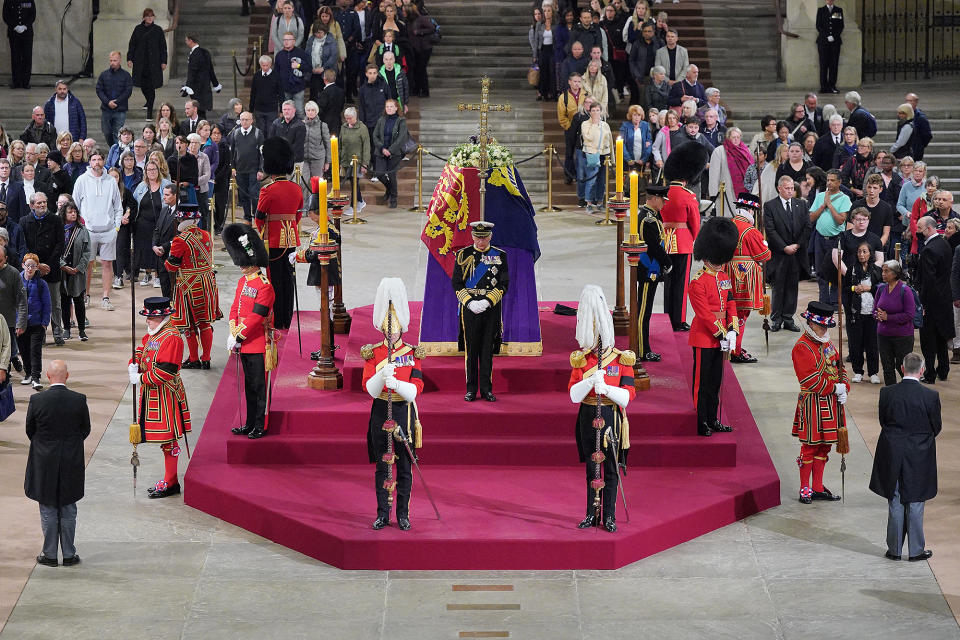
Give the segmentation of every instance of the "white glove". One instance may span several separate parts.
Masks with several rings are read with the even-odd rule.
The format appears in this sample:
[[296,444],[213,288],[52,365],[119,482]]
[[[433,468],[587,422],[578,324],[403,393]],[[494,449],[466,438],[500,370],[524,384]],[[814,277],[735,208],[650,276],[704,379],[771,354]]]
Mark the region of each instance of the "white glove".
[[388,377],[395,377],[396,364],[388,363],[381,368],[380,372],[381,376],[385,379]]
[[625,409],[629,401],[629,391],[620,387],[608,385],[604,395],[616,404],[622,408]]
[[467,308],[475,314],[479,314],[483,312],[484,308],[480,301],[473,300],[467,303]]
[[594,390],[597,395],[601,395],[605,396],[609,394],[608,393],[610,388],[605,382],[594,382]]
[[847,393],[845,392],[842,394],[837,396],[838,400],[839,405],[843,405],[846,403],[847,399]]
[[827,39],[828,42],[830,43],[834,42],[834,37],[832,36],[828,36]]
[[[129,371],[129,378],[130,384],[135,385],[141,385],[140,377],[140,373],[133,371]],[[134,364],[130,366],[135,366]]]
[[128,366],[128,373],[131,375],[139,375],[139,368],[137,364],[135,363],[130,363]]
[[384,386],[388,389],[395,391],[398,387],[398,381],[396,377],[392,375],[385,377]]
[[842,383],[836,383],[833,393],[837,395],[845,395],[847,392],[846,385]]
[[28,28],[24,25],[19,25],[14,28],[14,31],[19,34],[20,34],[24,33],[27,29]]
[[296,263],[297,257],[296,251],[294,251],[289,254],[288,259],[290,264],[293,265]]
[[583,398],[587,396],[593,387],[593,378],[591,377],[576,383],[570,388],[570,396],[571,400],[574,404],[578,404],[582,402]]
[[194,95],[194,91],[189,87],[185,85],[181,88],[181,92],[184,92],[189,95]]
[[489,300],[487,299],[483,299],[479,301],[478,302],[481,307],[481,312],[486,310],[490,308],[491,304]]
[[735,345],[738,337],[738,333],[732,330],[727,332],[726,339],[731,346]]
[[214,87],[213,86],[213,91],[217,93],[220,93],[222,89],[222,84],[219,84]]
[[729,352],[730,350],[730,341],[726,339],[720,339],[719,344],[721,352]]
[[592,384],[603,383],[605,380],[605,374],[603,370],[598,369],[591,377]]
[[228,333],[226,344],[228,351],[232,352],[237,346],[237,341],[234,335]]

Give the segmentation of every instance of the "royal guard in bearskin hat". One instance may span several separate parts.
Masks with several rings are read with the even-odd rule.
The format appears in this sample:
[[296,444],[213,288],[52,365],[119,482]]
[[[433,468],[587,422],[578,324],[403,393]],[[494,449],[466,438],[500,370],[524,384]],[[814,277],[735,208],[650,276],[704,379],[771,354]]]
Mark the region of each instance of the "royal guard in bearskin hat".
[[228,351],[237,353],[243,369],[246,410],[245,423],[232,429],[232,433],[254,439],[262,437],[266,434],[267,387],[265,354],[272,339],[272,312],[274,300],[274,290],[268,278],[260,269],[268,266],[268,254],[258,233],[250,225],[235,223],[225,227],[222,236],[226,248],[234,264],[242,269],[242,275],[238,282],[229,317]]
[[723,267],[733,258],[737,243],[738,233],[735,224],[728,218],[710,218],[703,225],[693,247],[694,258],[703,261],[703,267],[690,282],[689,293],[695,316],[690,331],[688,342],[693,349],[694,366],[693,377],[693,398],[697,413],[698,435],[709,436],[714,432],[730,432],[733,428],[721,423],[718,413],[723,371],[723,355],[736,344],[739,323],[736,304],[732,297],[733,285]]
[[262,146],[263,172],[268,175],[265,185],[261,188],[255,218],[255,224],[268,251],[269,259],[269,278],[275,290],[274,315],[274,327],[283,330],[289,329],[293,317],[294,301],[294,279],[293,268],[288,259],[289,254],[295,251],[299,243],[299,224],[302,215],[303,195],[300,186],[289,180],[287,176],[294,171],[294,152],[289,142],[279,137],[272,137],[265,140]]
[[661,361],[661,355],[652,350],[649,326],[657,286],[670,272],[672,264],[664,246],[664,230],[660,213],[667,200],[668,187],[660,185],[648,185],[646,189],[646,201],[639,211],[640,219],[638,232],[641,242],[647,246],[647,251],[641,254],[638,266],[638,330],[639,358],[644,361]]
[[410,530],[409,506],[412,484],[412,461],[404,442],[414,451],[421,446],[421,432],[415,400],[424,388],[421,363],[424,356],[422,348],[405,343],[400,339],[409,326],[410,315],[406,291],[401,278],[383,278],[378,286],[373,313],[373,324],[386,338],[381,342],[361,347],[361,355],[365,362],[362,377],[363,386],[373,399],[367,436],[367,445],[370,463],[376,463],[375,480],[377,503],[377,517],[372,526],[375,531],[388,526],[394,490],[396,490],[396,516],[400,530]]
[[150,498],[160,498],[181,493],[177,472],[177,460],[181,450],[178,443],[180,437],[186,438],[186,433],[191,431],[191,419],[184,387],[179,373],[184,346],[179,332],[170,321],[173,311],[168,297],[152,297],[145,299],[140,314],[146,318],[147,331],[128,366],[130,383],[140,387],[139,411],[140,441],[160,444],[164,457],[165,476],[147,491]]
[[735,253],[727,271],[733,283],[732,299],[736,302],[739,321],[739,331],[735,347],[731,348],[731,363],[755,363],[758,359],[742,349],[742,342],[746,326],[746,321],[752,310],[762,311],[764,307],[763,263],[769,260],[772,254],[762,234],[755,225],[754,217],[761,207],[759,197],[745,192],[739,194],[736,203],[736,212],[733,219],[739,234]]
[[[179,203],[173,215],[178,221],[178,235],[173,238],[164,267],[176,278],[173,288],[174,315],[170,323],[185,335],[189,352],[188,358],[181,367],[185,369],[210,369],[213,329],[211,323],[221,318],[216,280],[213,271],[213,245],[209,233],[197,226],[201,213],[197,204]],[[198,338],[202,353],[198,348]]]
[[626,455],[629,448],[629,427],[625,412],[626,406],[635,395],[633,366],[637,358],[632,351],[619,351],[614,346],[614,328],[611,314],[601,288],[595,285],[586,285],[581,294],[577,312],[576,338],[581,348],[572,353],[570,359],[572,370],[568,385],[571,401],[580,405],[575,433],[580,462],[586,463],[586,516],[578,526],[584,529],[601,523],[611,533],[616,531],[616,501],[619,484],[619,466],[626,467]]
[[694,241],[698,234],[701,222],[698,197],[685,185],[698,183],[709,159],[709,154],[705,147],[695,142],[688,142],[674,147],[663,166],[664,176],[669,182],[668,200],[660,211],[665,231],[665,248],[670,257],[672,269],[664,284],[664,313],[668,313],[674,331],[690,331],[690,326],[686,323],[687,289],[690,276],[691,256]]
[[850,386],[839,351],[830,341],[828,329],[835,326],[833,305],[812,301],[801,315],[807,322],[807,328],[793,347],[792,356],[794,367],[800,386],[792,433],[801,442],[801,452],[797,459],[800,473],[800,487],[799,502],[808,504],[815,500],[835,501],[842,498],[823,487],[823,473],[831,447],[840,440],[839,433],[846,429],[844,407]]

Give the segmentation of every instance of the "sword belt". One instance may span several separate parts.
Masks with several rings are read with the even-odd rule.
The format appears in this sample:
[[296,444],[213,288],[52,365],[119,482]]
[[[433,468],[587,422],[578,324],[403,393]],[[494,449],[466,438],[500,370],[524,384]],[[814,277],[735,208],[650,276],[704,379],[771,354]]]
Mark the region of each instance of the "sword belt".
[[[588,405],[593,406],[597,406],[597,396],[585,396],[581,402]],[[604,396],[600,401],[601,406],[614,406],[615,404],[613,401]]]
[[473,295],[478,295],[483,296],[492,291],[492,289],[476,288],[467,288],[466,291]]

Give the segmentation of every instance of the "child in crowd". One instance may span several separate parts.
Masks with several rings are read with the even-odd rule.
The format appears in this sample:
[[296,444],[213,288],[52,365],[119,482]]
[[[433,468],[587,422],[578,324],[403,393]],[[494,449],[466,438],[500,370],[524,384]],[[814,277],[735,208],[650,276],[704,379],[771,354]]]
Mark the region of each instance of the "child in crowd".
[[23,269],[21,276],[27,295],[27,327],[23,334],[17,336],[18,346],[23,362],[25,376],[20,384],[25,385],[32,384],[34,390],[39,391],[43,389],[41,382],[42,362],[42,349],[46,330],[51,318],[51,300],[48,286],[42,277],[38,277],[39,259],[35,253],[26,253],[23,259]]

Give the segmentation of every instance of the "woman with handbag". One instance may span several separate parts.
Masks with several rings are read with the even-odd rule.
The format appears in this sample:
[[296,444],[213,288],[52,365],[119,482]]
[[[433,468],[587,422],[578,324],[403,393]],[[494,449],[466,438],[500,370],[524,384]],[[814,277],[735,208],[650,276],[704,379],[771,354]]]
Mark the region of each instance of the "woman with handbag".
[[86,342],[88,338],[85,332],[85,306],[84,299],[87,267],[90,260],[90,235],[79,216],[77,206],[72,202],[68,202],[60,208],[59,214],[64,223],[65,244],[60,263],[63,276],[59,285],[61,289],[61,307],[63,322],[63,340],[71,339],[70,319],[71,315],[71,302],[75,311],[79,336],[81,341]]
[[397,208],[397,173],[400,164],[405,154],[404,147],[409,148],[410,138],[405,119],[399,112],[399,102],[394,99],[388,99],[385,103],[384,112],[376,124],[372,137],[374,162],[376,175],[385,188],[385,193],[377,199],[378,204],[388,204],[389,208]]
[[133,225],[133,277],[134,279],[142,268],[144,272],[143,278],[140,282],[141,286],[151,285],[155,288],[160,288],[158,269],[162,268],[153,249],[153,235],[163,204],[163,188],[171,182],[167,179],[162,177],[158,165],[154,162],[149,160],[145,166],[144,179],[134,192],[133,196],[137,203],[137,215]]
[[533,59],[537,69],[537,82],[538,100],[555,100],[557,95],[556,89],[557,85],[555,59],[555,43],[557,24],[553,5],[548,4],[543,9],[543,20],[534,24],[531,28],[533,34],[531,42],[533,49]]

